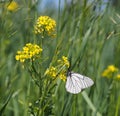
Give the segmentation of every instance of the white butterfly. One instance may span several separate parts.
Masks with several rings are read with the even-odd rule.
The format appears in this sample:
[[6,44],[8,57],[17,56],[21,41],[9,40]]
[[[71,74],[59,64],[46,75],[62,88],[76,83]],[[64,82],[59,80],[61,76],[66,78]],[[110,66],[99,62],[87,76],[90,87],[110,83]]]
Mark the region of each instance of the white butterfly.
[[82,90],[91,86],[94,84],[93,80],[88,77],[82,75],[77,73],[69,72],[68,71],[67,77],[66,86],[66,90],[71,93],[76,94],[82,91]]

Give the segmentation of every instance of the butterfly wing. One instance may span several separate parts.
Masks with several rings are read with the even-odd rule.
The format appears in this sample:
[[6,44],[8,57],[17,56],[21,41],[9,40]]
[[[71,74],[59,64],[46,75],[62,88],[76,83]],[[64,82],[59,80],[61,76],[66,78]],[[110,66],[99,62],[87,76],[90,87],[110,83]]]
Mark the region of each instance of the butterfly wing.
[[66,90],[71,93],[76,94],[80,92],[81,92],[82,89],[92,86],[94,84],[93,80],[88,77],[81,75],[77,73],[72,73],[72,72],[68,75],[66,83]]
[[[81,92],[81,84],[80,86],[79,81],[75,81],[77,80],[72,78],[74,77],[69,76],[67,77],[66,86],[66,90],[71,93],[75,94]],[[75,76],[75,78],[76,78],[76,77]]]

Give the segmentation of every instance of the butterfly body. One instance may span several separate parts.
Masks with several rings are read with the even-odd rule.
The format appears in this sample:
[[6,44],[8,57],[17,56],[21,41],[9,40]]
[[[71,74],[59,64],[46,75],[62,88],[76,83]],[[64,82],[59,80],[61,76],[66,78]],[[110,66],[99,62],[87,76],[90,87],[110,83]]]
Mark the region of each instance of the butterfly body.
[[94,84],[93,80],[88,77],[82,75],[77,73],[71,72],[69,71],[67,75],[66,88],[67,91],[71,93],[76,94],[82,91],[82,90],[91,86]]

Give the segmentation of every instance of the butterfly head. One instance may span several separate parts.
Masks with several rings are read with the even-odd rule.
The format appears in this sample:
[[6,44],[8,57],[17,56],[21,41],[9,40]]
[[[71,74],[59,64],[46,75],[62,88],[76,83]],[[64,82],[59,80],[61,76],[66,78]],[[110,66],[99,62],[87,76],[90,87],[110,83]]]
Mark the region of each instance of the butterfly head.
[[67,73],[67,77],[70,76],[71,77],[72,72],[68,70]]

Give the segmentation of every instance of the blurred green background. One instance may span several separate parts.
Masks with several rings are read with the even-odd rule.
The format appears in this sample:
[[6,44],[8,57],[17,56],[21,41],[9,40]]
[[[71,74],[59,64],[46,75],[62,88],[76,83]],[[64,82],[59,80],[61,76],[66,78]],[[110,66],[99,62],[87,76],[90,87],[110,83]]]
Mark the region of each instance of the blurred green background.
[[[73,0],[69,1],[65,0],[60,0],[56,2],[53,0],[49,0],[45,2],[44,0],[15,0],[17,6],[13,6],[12,5],[13,9],[9,8],[9,5],[14,1],[10,0],[0,0],[0,115],[7,116],[29,116],[28,109],[28,105],[30,101],[34,99],[37,95],[37,89],[34,84],[30,76],[15,59],[16,51],[22,48],[25,44],[29,42],[33,42],[34,34],[34,25],[37,18],[42,15],[46,15],[51,17],[56,20],[57,26],[57,37],[50,42],[49,40],[45,41],[44,49],[49,49],[50,51],[46,50],[45,56],[50,58],[53,57],[56,47],[59,43],[59,47],[58,49],[62,55],[71,56],[71,62],[73,70],[74,71],[90,77],[94,80],[95,84],[92,87],[77,95],[72,95],[66,92],[64,82],[59,81],[56,90],[54,98],[55,104],[53,112],[55,116],[120,116],[120,82],[118,81],[115,82],[114,86],[111,87],[111,80],[101,77],[103,71],[107,66],[112,64],[119,68],[120,68],[120,6],[120,1],[116,0],[107,1],[101,0]],[[49,65],[47,63],[45,67]]]

